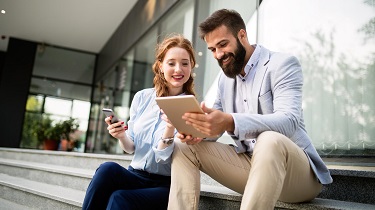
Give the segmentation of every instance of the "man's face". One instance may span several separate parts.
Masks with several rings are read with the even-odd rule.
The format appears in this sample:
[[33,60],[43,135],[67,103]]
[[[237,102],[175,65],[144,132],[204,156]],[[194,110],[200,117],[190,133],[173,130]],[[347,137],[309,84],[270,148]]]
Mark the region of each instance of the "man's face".
[[205,36],[205,40],[208,46],[208,49],[211,50],[214,56],[217,60],[225,75],[231,78],[235,78],[236,75],[240,74],[243,68],[244,64],[244,59],[246,54],[246,50],[240,42],[238,38],[233,36],[230,32],[225,26],[221,26],[216,29]]

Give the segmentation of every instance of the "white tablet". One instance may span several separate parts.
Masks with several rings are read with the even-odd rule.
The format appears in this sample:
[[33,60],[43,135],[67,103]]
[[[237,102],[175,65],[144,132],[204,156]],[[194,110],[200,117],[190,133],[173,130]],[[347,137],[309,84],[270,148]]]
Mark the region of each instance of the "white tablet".
[[196,137],[204,138],[208,137],[208,136],[196,130],[193,126],[185,124],[185,120],[182,119],[183,114],[189,112],[204,113],[194,95],[184,95],[182,96],[177,96],[159,97],[155,98],[158,105],[164,112],[168,117],[168,118],[175,127],[179,133]]

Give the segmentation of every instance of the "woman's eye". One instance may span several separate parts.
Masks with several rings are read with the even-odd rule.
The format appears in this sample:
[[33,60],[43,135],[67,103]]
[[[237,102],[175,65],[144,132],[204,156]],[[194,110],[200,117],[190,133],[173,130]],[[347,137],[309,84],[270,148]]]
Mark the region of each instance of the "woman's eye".
[[168,63],[169,66],[174,66],[174,63]]
[[183,66],[188,66],[190,64],[188,63],[183,63]]

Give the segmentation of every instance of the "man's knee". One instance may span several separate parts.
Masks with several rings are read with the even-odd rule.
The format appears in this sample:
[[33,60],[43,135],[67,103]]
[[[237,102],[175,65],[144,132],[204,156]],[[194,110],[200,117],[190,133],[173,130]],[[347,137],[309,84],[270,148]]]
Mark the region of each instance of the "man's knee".
[[286,141],[291,141],[285,136],[277,132],[271,131],[267,131],[262,133],[258,136],[256,145],[254,149],[254,153],[256,151],[268,152],[272,152],[281,151],[286,149],[285,142]]

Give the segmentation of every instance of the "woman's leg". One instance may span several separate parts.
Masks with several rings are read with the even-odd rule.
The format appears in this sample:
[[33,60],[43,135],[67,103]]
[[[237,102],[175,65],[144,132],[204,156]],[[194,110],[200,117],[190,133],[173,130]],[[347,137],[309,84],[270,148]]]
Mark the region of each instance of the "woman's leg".
[[126,209],[137,210],[163,210],[167,209],[169,192],[169,187],[157,187],[153,188],[149,188],[129,190],[118,190],[112,194],[108,203],[107,210],[122,210]]
[[106,209],[109,199],[113,192],[122,189],[136,189],[140,182],[138,177],[123,167],[116,163],[112,162],[107,162],[100,165],[96,171],[87,189],[83,204],[82,209]]

